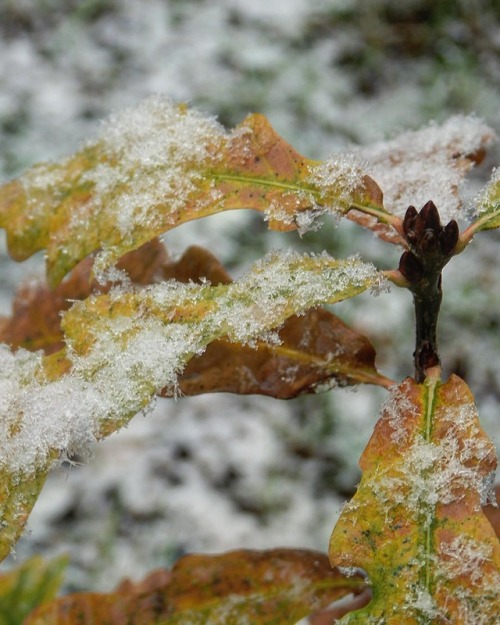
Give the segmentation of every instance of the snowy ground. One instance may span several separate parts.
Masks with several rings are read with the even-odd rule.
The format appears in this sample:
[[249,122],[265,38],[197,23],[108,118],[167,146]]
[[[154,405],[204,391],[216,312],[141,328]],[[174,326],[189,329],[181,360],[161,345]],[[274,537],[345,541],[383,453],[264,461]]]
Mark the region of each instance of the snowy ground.
[[[428,3],[423,0],[399,1],[311,0],[135,0],[0,0],[0,179],[7,180],[35,162],[71,153],[98,129],[100,119],[153,93],[163,93],[216,115],[224,124],[235,125],[251,110],[266,114],[277,131],[307,156],[320,158],[353,144],[362,145],[458,112],[475,112],[500,132],[500,20],[494,1]],[[68,588],[111,588],[122,575],[137,578],[153,566],[168,565],[186,550],[219,551],[235,547],[307,546],[324,550],[340,504],[358,480],[357,458],[369,438],[383,393],[376,389],[364,388],[287,402],[220,395],[159,402],[153,416],[137,417],[130,427],[99,446],[91,465],[61,469],[52,475],[33,514],[28,535],[18,544],[19,559],[36,550],[47,554],[69,549],[72,559]],[[476,394],[485,424],[500,448],[499,406],[500,402],[500,280],[497,268],[500,238],[496,233],[481,237],[446,270],[441,332],[445,370],[461,372]],[[238,212],[186,226],[164,237],[167,247],[177,254],[193,242],[213,249],[235,272],[269,248],[292,245],[341,256],[358,251],[384,268],[395,266],[398,253],[348,224],[299,237],[266,233],[259,217]],[[411,373],[412,315],[408,295],[394,290],[375,299],[365,295],[340,306],[341,314],[372,338],[379,353],[379,368],[397,379]],[[12,288],[24,274],[40,271],[40,257],[16,267],[1,251],[0,312],[8,314]],[[499,155],[498,149],[484,166],[483,180]]]

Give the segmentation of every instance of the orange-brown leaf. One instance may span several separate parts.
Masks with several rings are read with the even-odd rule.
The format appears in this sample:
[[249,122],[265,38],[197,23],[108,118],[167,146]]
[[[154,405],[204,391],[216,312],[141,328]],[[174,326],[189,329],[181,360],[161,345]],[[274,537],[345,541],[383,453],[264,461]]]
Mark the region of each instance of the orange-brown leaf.
[[[0,342],[8,344],[14,349],[23,348],[32,351],[42,349],[47,355],[61,350],[64,346],[64,337],[61,327],[61,313],[69,309],[74,301],[86,299],[93,292],[108,292],[111,284],[100,285],[92,277],[92,258],[87,258],[78,264],[67,278],[54,289],[49,288],[45,283],[38,281],[23,283],[16,293],[11,318],[0,318]],[[166,269],[176,265],[170,261],[163,245],[158,239],[153,239],[139,248],[122,256],[116,267],[124,272],[133,284],[142,285],[152,284],[163,279]]]
[[41,249],[47,249],[47,270],[50,284],[56,285],[79,261],[99,250],[95,270],[100,274],[127,252],[137,248],[153,238],[185,222],[230,209],[249,208],[265,213],[271,228],[282,230],[305,229],[319,212],[332,211],[343,215],[353,206],[360,210],[366,210],[385,223],[392,217],[381,206],[382,195],[378,186],[362,172],[358,164],[344,157],[320,163],[302,157],[273,130],[266,118],[260,115],[251,115],[229,134],[213,120],[183,106],[177,106],[160,98],[151,98],[138,107],[114,118],[105,129],[101,137],[64,162],[36,165],[20,178],[0,187],[0,226],[6,229],[10,254],[19,261]]
[[378,373],[375,367],[375,352],[368,339],[347,327],[341,320],[322,308],[313,308],[303,315],[290,317],[278,333],[281,342],[278,346],[260,340],[252,347],[221,340],[212,342],[203,354],[190,360],[179,379],[180,390],[186,395],[195,395],[208,392],[229,392],[241,394],[262,394],[281,399],[287,399],[335,385],[348,385],[362,383],[370,383],[388,387],[392,382]]
[[408,378],[392,393],[360,462],[363,476],[355,497],[344,509],[331,537],[330,558],[333,565],[364,568],[373,584],[373,599],[367,607],[346,617],[345,624],[416,625],[422,623],[436,624],[477,625],[494,622],[500,612],[500,543],[481,509],[485,485],[496,465],[494,446],[480,427],[472,396],[465,383],[454,375],[444,384],[436,377],[429,377],[423,385]]
[[345,595],[361,593],[367,586],[360,574],[347,578],[331,567],[326,556],[315,551],[276,549],[264,552],[243,550],[215,556],[192,555],[182,558],[174,567],[171,573],[156,574],[140,584],[123,584],[113,593],[107,595],[92,593],[69,595],[39,609],[28,618],[24,625],[95,625],[182,625],[229,625],[247,622],[257,625],[293,625],[303,617]]
[[495,489],[495,497],[497,505],[490,504],[486,505],[483,509],[486,516],[493,527],[498,538],[500,539],[500,507],[497,503],[500,503],[500,485],[497,485]]

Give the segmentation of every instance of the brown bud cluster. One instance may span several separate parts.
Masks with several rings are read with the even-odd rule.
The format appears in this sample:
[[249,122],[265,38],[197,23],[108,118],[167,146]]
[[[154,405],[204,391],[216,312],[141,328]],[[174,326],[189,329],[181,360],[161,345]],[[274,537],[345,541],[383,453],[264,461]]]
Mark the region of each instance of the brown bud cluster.
[[458,242],[459,236],[459,227],[455,220],[450,221],[446,226],[442,226],[438,210],[433,202],[429,200],[419,212],[413,205],[407,209],[403,222],[403,231],[409,246],[409,251],[404,252],[400,260],[399,270],[409,282],[414,283],[420,281],[430,263],[434,269],[440,271],[450,258]]

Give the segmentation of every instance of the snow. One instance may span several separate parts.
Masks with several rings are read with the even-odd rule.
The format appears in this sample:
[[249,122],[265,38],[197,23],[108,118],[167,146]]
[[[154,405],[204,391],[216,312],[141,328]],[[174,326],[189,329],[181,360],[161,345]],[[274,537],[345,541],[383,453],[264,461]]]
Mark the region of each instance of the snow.
[[474,205],[474,211],[477,216],[480,216],[490,211],[493,207],[497,207],[497,210],[500,202],[500,167],[494,169],[489,182],[475,200]]
[[492,142],[494,138],[494,131],[483,121],[474,116],[457,115],[452,117],[442,124],[432,123],[420,130],[402,133],[392,140],[380,142],[370,146],[359,148],[359,154],[370,162],[374,171],[372,175],[384,192],[384,207],[390,212],[403,217],[409,205],[413,205],[420,209],[427,201],[432,200],[438,208],[444,224],[452,219],[461,220],[463,204],[460,193],[464,175],[471,167],[461,160],[474,154]]
[[307,181],[318,187],[320,195],[329,199],[328,210],[334,213],[343,214],[353,202],[353,196],[355,191],[362,186],[363,176],[369,173],[367,165],[356,156],[347,152],[343,154],[333,155],[319,164],[310,168],[310,176]]

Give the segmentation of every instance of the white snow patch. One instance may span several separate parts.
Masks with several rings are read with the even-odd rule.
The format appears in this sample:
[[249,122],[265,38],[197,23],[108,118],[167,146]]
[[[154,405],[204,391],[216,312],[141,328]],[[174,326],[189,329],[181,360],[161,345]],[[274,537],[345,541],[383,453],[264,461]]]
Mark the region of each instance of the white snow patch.
[[371,163],[373,170],[373,176],[383,191],[385,209],[403,218],[408,206],[413,205],[419,209],[428,201],[432,200],[438,208],[443,222],[461,218],[462,201],[460,195],[460,189],[464,176],[472,165],[462,160],[493,141],[495,132],[482,121],[474,116],[455,115],[441,125],[433,123],[417,131],[406,131],[392,140],[378,142],[370,146],[359,148],[356,152]]

